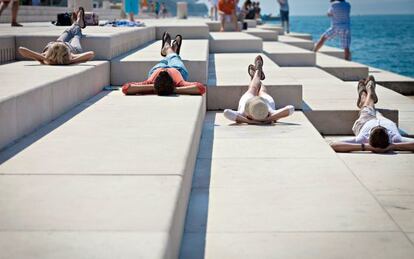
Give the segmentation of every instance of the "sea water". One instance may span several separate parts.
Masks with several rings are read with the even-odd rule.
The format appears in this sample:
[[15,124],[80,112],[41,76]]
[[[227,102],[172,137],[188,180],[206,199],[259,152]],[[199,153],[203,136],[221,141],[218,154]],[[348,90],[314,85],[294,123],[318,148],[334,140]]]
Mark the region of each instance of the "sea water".
[[[407,76],[414,77],[414,15],[368,15],[366,16],[352,16],[351,21],[352,39],[351,48],[353,60],[360,63],[390,71]],[[310,33],[313,37],[314,41],[318,40],[322,33],[330,27],[330,21],[328,17],[320,16],[294,16],[289,18],[291,19],[291,31],[296,32]],[[340,41],[336,39],[327,42],[327,45],[335,47],[341,47]]]

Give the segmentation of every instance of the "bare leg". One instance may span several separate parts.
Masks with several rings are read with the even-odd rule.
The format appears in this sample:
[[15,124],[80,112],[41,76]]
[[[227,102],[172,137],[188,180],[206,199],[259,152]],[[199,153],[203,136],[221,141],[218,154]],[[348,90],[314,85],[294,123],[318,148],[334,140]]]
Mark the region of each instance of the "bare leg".
[[224,32],[225,15],[225,14],[220,12],[220,21],[221,25],[220,32]]
[[134,22],[135,21],[134,17],[134,13],[132,12],[130,12],[129,15],[129,21]]
[[344,51],[344,58],[349,61],[351,60],[351,56],[350,49],[349,48],[345,48]]
[[11,24],[12,26],[21,27],[22,25],[18,23],[17,22],[17,18],[19,6],[19,2],[18,1],[14,1],[12,5],[12,19]]
[[319,51],[319,50],[325,43],[327,39],[326,37],[322,36],[316,45],[314,49],[315,52]]
[[238,25],[238,21],[235,11],[232,16],[233,21],[235,28],[235,29],[237,32],[241,30],[240,29]]
[[262,84],[260,78],[259,71],[255,71],[253,78],[250,83],[249,87],[250,88],[246,91],[249,92],[255,96],[259,96],[259,91],[260,93]]
[[0,16],[4,10],[8,7],[9,3],[10,2],[0,2]]
[[372,92],[371,91],[369,87],[367,90],[367,92],[363,92],[361,95],[361,100],[362,108],[365,107],[371,107],[375,108],[374,100],[373,99],[371,95]]
[[167,41],[164,46],[163,52],[167,55],[171,54],[176,53],[174,49],[172,47]]

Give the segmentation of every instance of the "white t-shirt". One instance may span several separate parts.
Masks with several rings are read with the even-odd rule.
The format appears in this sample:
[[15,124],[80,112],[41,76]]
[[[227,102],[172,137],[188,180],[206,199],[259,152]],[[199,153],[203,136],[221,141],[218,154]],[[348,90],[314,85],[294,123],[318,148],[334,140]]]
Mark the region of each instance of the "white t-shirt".
[[355,141],[357,143],[368,143],[371,131],[374,127],[381,126],[387,129],[387,132],[389,136],[389,139],[390,143],[397,143],[402,142],[402,137],[395,123],[390,120],[383,117],[375,119],[374,119],[367,122],[362,127],[358,136],[356,136]]

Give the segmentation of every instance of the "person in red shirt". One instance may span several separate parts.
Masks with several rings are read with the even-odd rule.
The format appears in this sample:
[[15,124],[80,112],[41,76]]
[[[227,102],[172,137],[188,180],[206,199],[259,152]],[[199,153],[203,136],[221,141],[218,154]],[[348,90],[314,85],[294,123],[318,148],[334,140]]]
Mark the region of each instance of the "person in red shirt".
[[204,85],[198,82],[187,82],[188,76],[188,72],[179,55],[182,42],[182,35],[177,35],[174,41],[171,44],[171,37],[166,31],[162,38],[162,44],[161,55],[165,57],[149,71],[148,79],[142,82],[130,82],[123,85],[122,90],[125,95],[150,94],[156,94],[161,96],[165,96],[175,94],[202,95],[207,91]]
[[238,21],[236,13],[236,7],[238,3],[238,0],[219,0],[218,5],[218,12],[220,16],[220,20],[221,24],[220,32],[224,32],[224,25],[226,21],[227,20],[225,19],[230,20],[234,23],[235,29],[236,31],[240,31],[240,29],[238,25]]

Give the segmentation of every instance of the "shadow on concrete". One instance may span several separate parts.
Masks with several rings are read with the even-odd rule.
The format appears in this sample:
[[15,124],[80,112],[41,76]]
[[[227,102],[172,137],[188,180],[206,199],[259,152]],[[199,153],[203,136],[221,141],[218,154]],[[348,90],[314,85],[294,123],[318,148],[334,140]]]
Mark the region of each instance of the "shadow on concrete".
[[53,120],[46,123],[35,130],[31,133],[21,138],[10,144],[0,151],[0,165],[12,158],[41,139],[73,118],[80,113],[87,109],[94,104],[106,96],[111,92],[109,91],[101,91],[100,93],[88,99],[73,107],[67,112]]
[[[184,259],[190,258],[193,259],[201,259],[205,257],[205,252],[209,204],[209,197],[211,174],[212,156],[214,137],[214,128],[219,125],[215,125],[215,113],[210,112],[211,116],[206,116],[203,127],[203,130],[198,152],[196,165],[192,185],[189,204],[186,217],[183,239],[181,245],[180,254],[179,258]],[[204,155],[202,156],[207,158],[200,158],[201,150]]]

